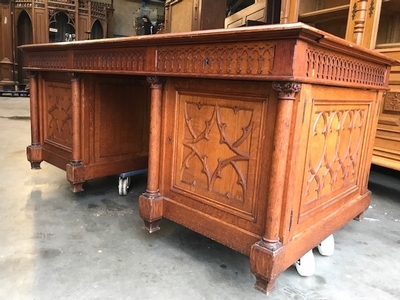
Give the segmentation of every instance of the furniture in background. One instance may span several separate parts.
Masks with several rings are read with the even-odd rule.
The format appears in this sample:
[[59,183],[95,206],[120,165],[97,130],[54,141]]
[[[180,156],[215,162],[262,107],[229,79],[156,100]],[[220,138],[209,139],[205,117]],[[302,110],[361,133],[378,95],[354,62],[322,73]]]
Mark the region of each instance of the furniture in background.
[[52,0],[54,1],[38,0],[0,0],[0,90],[20,90],[29,89],[29,81],[28,76],[23,69],[23,54],[18,50],[18,46],[26,44],[32,44],[104,38],[113,36],[113,12],[112,3],[82,0],[78,1]]
[[170,33],[185,32],[198,30],[215,29],[220,29],[224,27],[224,22],[226,11],[226,1],[204,0],[166,0],[165,5],[165,24],[164,33]]

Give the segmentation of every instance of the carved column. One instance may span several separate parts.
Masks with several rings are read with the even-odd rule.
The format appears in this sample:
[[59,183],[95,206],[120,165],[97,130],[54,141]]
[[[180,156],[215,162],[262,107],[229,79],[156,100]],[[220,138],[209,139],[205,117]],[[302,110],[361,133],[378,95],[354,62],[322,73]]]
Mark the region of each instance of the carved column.
[[255,288],[267,294],[274,289],[275,280],[283,270],[281,265],[277,256],[282,255],[282,245],[279,239],[279,232],[281,224],[283,197],[286,176],[289,146],[291,131],[293,109],[295,96],[300,90],[301,84],[293,82],[275,82],[271,85],[277,92],[277,96],[278,100],[273,143],[273,149],[267,205],[265,231],[262,240],[252,246],[250,257],[251,270],[255,274],[256,278]]
[[71,81],[71,89],[72,119],[72,145],[71,162],[67,164],[66,169],[68,182],[69,180],[71,184],[71,188],[73,192],[77,192],[84,191],[82,187],[85,180],[85,173],[84,166],[82,163],[82,149],[81,122],[81,117],[82,113],[81,108],[81,75],[73,73]]
[[359,45],[362,45],[363,37],[365,29],[366,18],[367,12],[367,6],[368,0],[358,0],[354,5],[352,14],[354,21],[353,42]]
[[38,76],[37,72],[30,72],[28,73],[30,84],[30,107],[31,129],[31,145],[27,147],[27,159],[31,164],[31,169],[40,169],[40,163],[43,161],[42,156],[42,148],[40,144],[39,122],[38,93]]
[[164,78],[156,77],[147,77],[148,82],[150,83],[151,93],[150,118],[149,154],[148,163],[148,178],[146,192],[139,197],[139,212],[141,217],[145,223],[145,227],[150,233],[160,229],[159,225],[163,212],[163,199],[159,192],[159,177],[160,167],[159,169],[161,127],[161,109],[163,90],[165,81]]

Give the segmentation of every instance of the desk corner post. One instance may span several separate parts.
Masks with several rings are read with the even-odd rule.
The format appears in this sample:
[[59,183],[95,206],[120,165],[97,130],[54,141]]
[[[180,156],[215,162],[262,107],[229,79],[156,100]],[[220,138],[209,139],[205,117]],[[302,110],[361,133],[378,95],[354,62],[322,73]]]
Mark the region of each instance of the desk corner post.
[[250,260],[251,270],[256,278],[255,288],[260,291],[269,294],[274,288],[274,284],[276,279],[284,270],[282,262],[285,255],[285,248],[279,239],[282,214],[282,208],[284,200],[284,188],[287,174],[287,165],[291,136],[294,102],[297,94],[301,88],[301,84],[294,82],[283,82],[273,82],[272,87],[277,93],[277,110],[275,124],[275,135],[273,139],[273,149],[271,167],[271,174],[267,199],[267,206],[264,236],[261,240],[252,246],[250,254]]
[[156,76],[148,76],[147,80],[150,84],[151,93],[150,116],[150,128],[149,147],[148,170],[148,176],[146,192],[139,197],[139,213],[145,224],[144,228],[151,233],[160,229],[159,223],[163,215],[163,196],[160,194],[159,185],[160,167],[159,166],[161,135],[161,112],[162,98],[165,82],[165,78]]
[[32,169],[40,169],[40,165],[43,160],[42,157],[42,148],[40,144],[40,138],[39,129],[40,131],[39,123],[39,119],[38,86],[38,72],[32,71],[28,71],[29,80],[30,84],[30,107],[31,129],[31,144],[26,148],[27,159],[30,163]]
[[85,181],[85,167],[82,161],[82,155],[81,134],[82,130],[81,121],[81,109],[82,105],[81,96],[81,74],[77,73],[71,74],[72,118],[72,147],[71,160],[66,166],[67,175],[67,179],[71,184],[71,188],[73,192],[79,192],[83,191],[83,184]]

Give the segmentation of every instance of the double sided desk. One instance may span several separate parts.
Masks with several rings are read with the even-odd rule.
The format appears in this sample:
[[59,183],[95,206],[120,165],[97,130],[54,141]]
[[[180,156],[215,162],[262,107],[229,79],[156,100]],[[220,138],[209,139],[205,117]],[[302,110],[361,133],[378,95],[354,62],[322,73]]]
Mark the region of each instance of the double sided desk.
[[159,221],[165,217],[249,256],[251,270],[256,278],[255,288],[267,293],[273,289],[276,278],[300,257],[353,218],[359,217],[369,206],[371,195],[367,187],[379,106],[388,85],[388,77],[393,60],[300,23],[205,31],[66,43],[22,46],[26,58],[25,67],[30,73],[32,142],[27,149],[28,159],[34,168],[43,160],[65,169],[74,190],[80,190],[87,179],[148,167],[147,190],[139,197],[139,211],[150,233],[159,229]]

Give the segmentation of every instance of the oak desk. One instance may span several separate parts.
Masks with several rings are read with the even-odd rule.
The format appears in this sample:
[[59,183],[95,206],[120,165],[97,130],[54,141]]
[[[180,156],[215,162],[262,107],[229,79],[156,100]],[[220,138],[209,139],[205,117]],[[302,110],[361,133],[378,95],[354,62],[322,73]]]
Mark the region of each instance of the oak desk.
[[[276,278],[300,257],[350,220],[359,216],[368,208],[371,196],[367,184],[380,102],[388,84],[388,77],[393,60],[300,23],[292,24],[204,31],[58,44],[22,46],[26,59],[25,67],[31,72],[32,145],[28,147],[28,158],[34,162],[44,158],[43,132],[51,125],[41,120],[52,111],[44,103],[51,97],[69,97],[72,108],[72,147],[74,151],[67,169],[68,174],[75,174],[86,168],[82,158],[87,148],[98,147],[113,135],[111,131],[96,135],[96,130],[108,121],[107,110],[112,115],[114,105],[122,105],[131,115],[130,120],[139,126],[131,126],[133,139],[140,144],[134,152],[143,154],[146,113],[147,90],[150,94],[149,152],[147,190],[139,197],[139,211],[150,233],[159,229],[159,221],[164,217],[172,220],[249,256],[251,269],[256,278],[255,288],[267,293],[273,289]],[[95,137],[81,145],[82,126],[89,121],[84,118],[86,109],[93,118]],[[120,145],[108,141],[104,147],[118,155]],[[53,83],[62,77],[63,84]]]

